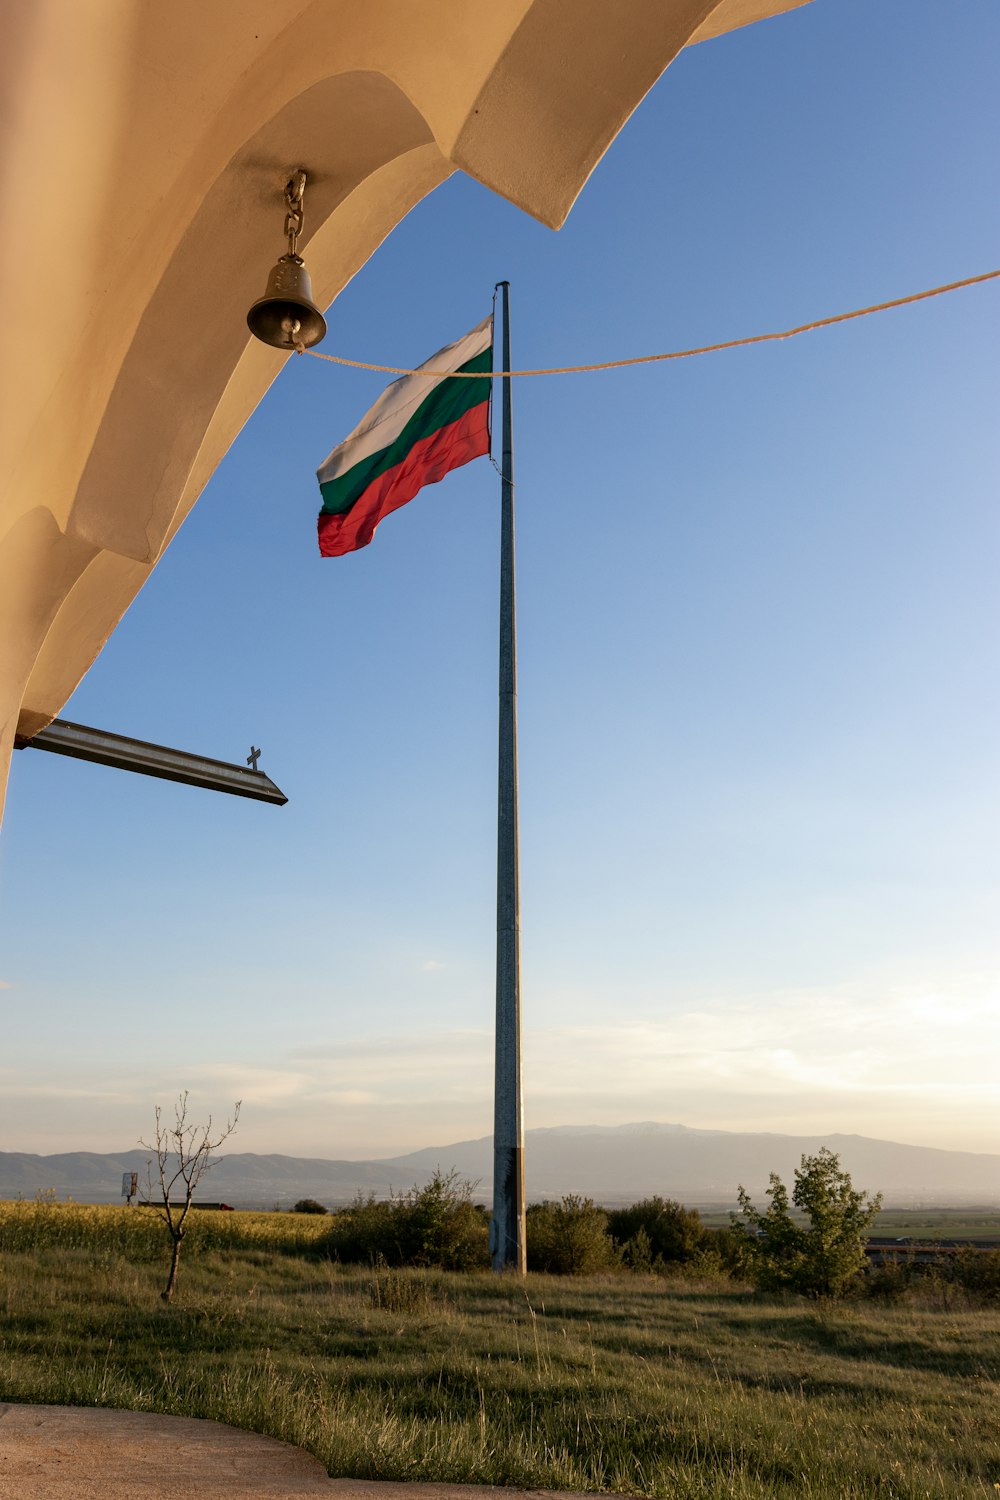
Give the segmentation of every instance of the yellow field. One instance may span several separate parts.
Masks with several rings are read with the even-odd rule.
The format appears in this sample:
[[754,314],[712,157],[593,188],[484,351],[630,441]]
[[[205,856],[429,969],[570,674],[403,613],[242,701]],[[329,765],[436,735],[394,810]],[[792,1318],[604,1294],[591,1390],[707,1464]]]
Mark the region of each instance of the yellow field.
[[[0,1252],[23,1252],[46,1248],[77,1249],[123,1257],[136,1262],[147,1261],[162,1255],[167,1231],[154,1209],[111,1205],[80,1205],[43,1198],[29,1201],[0,1201]],[[186,1221],[185,1255],[230,1250],[293,1253],[310,1250],[331,1229],[329,1216],[291,1213],[193,1210]]]

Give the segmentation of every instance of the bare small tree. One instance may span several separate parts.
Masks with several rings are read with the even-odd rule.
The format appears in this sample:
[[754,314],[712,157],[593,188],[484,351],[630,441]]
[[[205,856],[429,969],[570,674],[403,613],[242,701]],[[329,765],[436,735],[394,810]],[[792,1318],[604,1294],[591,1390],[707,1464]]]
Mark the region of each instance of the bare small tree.
[[[147,1162],[147,1198],[163,1199],[157,1210],[167,1229],[171,1244],[171,1258],[168,1279],[161,1296],[167,1303],[171,1300],[175,1290],[182,1243],[186,1233],[186,1221],[195,1191],[204,1174],[221,1159],[213,1155],[236,1129],[242,1101],[236,1101],[232,1117],[213,1139],[211,1115],[204,1125],[190,1123],[187,1117],[188,1093],[185,1089],[174,1104],[174,1125],[165,1123],[160,1105],[155,1107],[155,1139],[152,1144],[140,1138],[139,1144],[155,1154]],[[156,1180],[152,1177],[155,1163]]]

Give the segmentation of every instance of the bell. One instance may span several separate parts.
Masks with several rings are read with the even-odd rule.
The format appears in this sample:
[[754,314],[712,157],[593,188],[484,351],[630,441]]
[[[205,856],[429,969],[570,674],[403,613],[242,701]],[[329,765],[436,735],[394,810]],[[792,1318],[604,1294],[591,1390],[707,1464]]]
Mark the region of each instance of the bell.
[[270,272],[264,296],[252,305],[247,315],[247,323],[252,333],[260,340],[276,348],[292,351],[300,345],[309,349],[325,337],[328,328],[323,315],[314,303],[310,278],[302,260],[297,254],[287,253],[280,258]]

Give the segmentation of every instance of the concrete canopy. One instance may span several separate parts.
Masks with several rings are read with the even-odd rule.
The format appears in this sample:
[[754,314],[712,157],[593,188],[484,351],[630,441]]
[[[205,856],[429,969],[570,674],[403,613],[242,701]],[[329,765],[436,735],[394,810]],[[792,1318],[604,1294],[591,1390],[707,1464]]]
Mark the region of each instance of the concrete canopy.
[[5,38],[0,76],[0,220],[5,354],[0,369],[0,810],[14,736],[29,738],[59,714],[287,357],[250,339],[244,316],[276,254],[281,187],[296,165],[309,172],[306,256],[318,303],[326,308],[410,207],[459,167],[555,229],[562,223],[589,174],[643,96],[684,46],[806,3],[800,0],[379,0],[174,0],[167,6],[129,0],[0,0]]

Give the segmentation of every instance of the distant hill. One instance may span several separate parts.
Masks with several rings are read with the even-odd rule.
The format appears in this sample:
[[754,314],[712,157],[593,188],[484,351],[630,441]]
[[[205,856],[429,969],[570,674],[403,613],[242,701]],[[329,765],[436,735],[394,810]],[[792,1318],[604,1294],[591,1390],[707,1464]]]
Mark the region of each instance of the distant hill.
[[[607,1204],[628,1202],[657,1193],[694,1205],[734,1206],[739,1183],[762,1199],[772,1170],[789,1182],[802,1154],[813,1154],[825,1145],[836,1151],[858,1187],[883,1192],[889,1204],[1000,1205],[1000,1155],[949,1151],[878,1140],[855,1135],[797,1136],[692,1129],[681,1125],[650,1122],[616,1127],[580,1126],[529,1130],[526,1139],[526,1177],[529,1202],[577,1192]],[[488,1199],[491,1191],[492,1137],[423,1149],[384,1161],[329,1160],[232,1152],[206,1177],[200,1197],[244,1207],[288,1207],[301,1197],[313,1197],[331,1207],[351,1201],[359,1193],[383,1196],[424,1183],[438,1166],[478,1182],[477,1197]],[[122,1173],[136,1171],[144,1181],[148,1152],[138,1149],[109,1154],[74,1152],[48,1156],[0,1152],[0,1198],[30,1197],[53,1188],[58,1196],[94,1203],[119,1201]]]
[[[650,1122],[615,1127],[573,1126],[527,1131],[525,1156],[528,1199],[558,1198],[569,1192],[583,1193],[607,1204],[632,1201],[657,1192],[693,1205],[734,1205],[739,1184],[761,1198],[774,1170],[789,1184],[803,1154],[814,1154],[824,1145],[837,1152],[857,1187],[883,1192],[887,1199],[906,1206],[923,1203],[1000,1205],[1000,1155],[959,1152],[901,1144],[854,1135],[797,1136],[693,1129],[682,1125]],[[488,1183],[492,1174],[492,1137],[422,1150],[396,1158],[388,1165],[426,1174],[436,1167],[456,1167],[463,1176]]]

